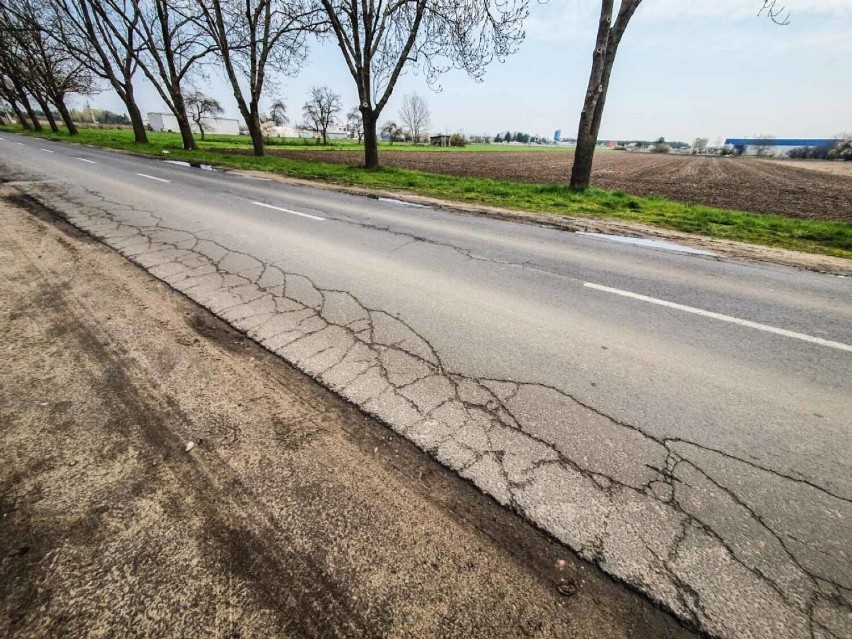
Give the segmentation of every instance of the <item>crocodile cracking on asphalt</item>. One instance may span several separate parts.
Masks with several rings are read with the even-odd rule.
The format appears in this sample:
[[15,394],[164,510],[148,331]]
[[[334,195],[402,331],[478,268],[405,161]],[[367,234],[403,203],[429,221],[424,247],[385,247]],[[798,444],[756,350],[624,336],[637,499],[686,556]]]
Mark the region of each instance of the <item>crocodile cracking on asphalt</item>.
[[[519,380],[470,377],[448,369],[430,342],[390,310],[368,307],[348,291],[322,288],[309,278],[207,238],[201,231],[173,227],[157,213],[110,200],[83,188],[58,183],[17,181],[15,187],[112,248],[410,440],[503,505],[522,515],[616,578],[632,586],[701,631],[717,637],[838,638],[852,636],[852,568],[848,556],[850,498],[812,482],[683,439],[655,437],[572,397],[570,389]],[[797,502],[800,518],[795,522],[765,504],[780,495]]]

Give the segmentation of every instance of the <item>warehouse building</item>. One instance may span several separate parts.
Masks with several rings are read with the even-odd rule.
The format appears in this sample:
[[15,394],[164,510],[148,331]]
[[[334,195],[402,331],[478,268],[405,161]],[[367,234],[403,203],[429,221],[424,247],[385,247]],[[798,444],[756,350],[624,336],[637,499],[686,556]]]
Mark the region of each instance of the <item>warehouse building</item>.
[[836,139],[811,139],[779,138],[729,138],[725,140],[725,145],[741,151],[745,155],[762,155],[785,156],[791,149],[809,147],[824,148],[831,148],[836,144]]
[[[213,117],[204,117],[202,120],[205,134],[239,135],[239,127],[239,121],[236,119]],[[178,132],[179,128],[177,119],[172,113],[150,112],[147,115],[149,126],[151,130],[161,132]],[[190,124],[191,128],[194,133],[200,133],[196,124],[192,121]]]

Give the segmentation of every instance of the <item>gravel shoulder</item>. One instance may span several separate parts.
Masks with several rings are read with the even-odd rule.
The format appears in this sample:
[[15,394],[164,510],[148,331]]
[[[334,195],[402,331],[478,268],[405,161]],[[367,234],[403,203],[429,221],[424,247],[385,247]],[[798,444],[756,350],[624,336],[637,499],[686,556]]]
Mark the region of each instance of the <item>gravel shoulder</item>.
[[497,504],[392,433],[106,247],[88,238],[7,187],[0,186],[0,421],[4,426],[0,471],[0,635],[7,637],[213,636],[220,637],[379,636],[396,637],[685,637],[691,634],[672,619]]

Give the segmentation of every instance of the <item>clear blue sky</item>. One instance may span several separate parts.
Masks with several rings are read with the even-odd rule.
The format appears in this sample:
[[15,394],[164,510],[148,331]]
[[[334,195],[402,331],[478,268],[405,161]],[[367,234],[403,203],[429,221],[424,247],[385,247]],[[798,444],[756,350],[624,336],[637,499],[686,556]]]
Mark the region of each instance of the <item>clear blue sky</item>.
[[[782,28],[756,16],[761,0],[645,0],[631,23],[618,54],[601,133],[601,138],[665,138],[689,141],[698,136],[716,139],[769,134],[781,137],[829,137],[852,128],[852,0],[788,0],[792,23]],[[443,76],[441,92],[428,89],[423,75],[410,71],[398,85],[382,119],[395,119],[403,93],[417,91],[428,99],[432,113],[432,130],[493,134],[510,128],[549,136],[560,127],[564,136],[573,138],[588,76],[599,3],[594,0],[550,0],[545,5],[532,0],[526,40],[517,55],[489,67],[483,83],[476,83],[460,71]],[[312,44],[309,61],[296,78],[279,78],[274,95],[285,98],[291,118],[297,121],[311,84],[327,85],[342,94],[347,109],[358,102],[353,83],[335,46],[322,42]],[[196,82],[199,88],[220,98],[229,116],[237,117],[237,109],[227,83],[214,71],[208,79]],[[151,86],[140,86],[139,97],[143,112],[165,109]],[[93,105],[122,111],[121,102],[108,91],[90,99]]]

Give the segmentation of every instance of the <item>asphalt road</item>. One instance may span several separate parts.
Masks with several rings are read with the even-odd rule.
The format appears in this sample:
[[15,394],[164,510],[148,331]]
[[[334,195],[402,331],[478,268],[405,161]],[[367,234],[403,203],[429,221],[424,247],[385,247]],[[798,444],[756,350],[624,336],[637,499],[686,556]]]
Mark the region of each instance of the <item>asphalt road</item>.
[[0,176],[94,235],[393,428],[587,558],[711,635],[730,637],[842,637],[852,635],[852,534],[850,528],[852,489],[852,283],[850,279],[614,242],[606,239],[326,191],[2,134],[0,142]]
[[695,639],[696,634],[507,510],[406,441],[115,252],[0,183],[0,425],[0,637],[7,639],[289,639],[425,639]]

